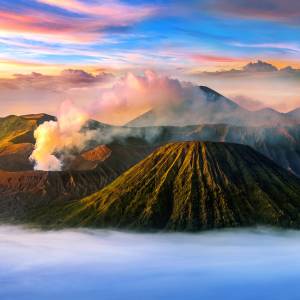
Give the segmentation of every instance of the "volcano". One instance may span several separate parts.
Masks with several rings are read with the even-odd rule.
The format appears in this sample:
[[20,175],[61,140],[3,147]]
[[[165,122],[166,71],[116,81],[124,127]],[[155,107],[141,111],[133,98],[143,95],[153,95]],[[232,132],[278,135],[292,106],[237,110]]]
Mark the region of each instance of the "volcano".
[[177,142],[168,144],[158,149],[145,159],[127,171],[101,190],[81,200],[75,201],[70,204],[49,207],[45,210],[41,209],[31,214],[31,220],[56,226],[79,226],[123,228],[142,230],[194,231],[215,228],[249,226],[258,224],[291,227],[298,227],[300,223],[300,180],[248,146],[225,143],[203,142]]
[[238,104],[214,90],[205,86],[199,86],[198,96],[193,99],[187,99],[184,101],[175,105],[173,104],[166,105],[162,107],[155,107],[134,119],[127,124],[129,126],[139,127],[156,125],[154,126],[180,126],[200,124],[226,124],[238,126],[287,126],[298,124],[300,123],[299,115],[295,114],[285,114],[272,109],[265,109],[258,111],[250,111],[238,105]]

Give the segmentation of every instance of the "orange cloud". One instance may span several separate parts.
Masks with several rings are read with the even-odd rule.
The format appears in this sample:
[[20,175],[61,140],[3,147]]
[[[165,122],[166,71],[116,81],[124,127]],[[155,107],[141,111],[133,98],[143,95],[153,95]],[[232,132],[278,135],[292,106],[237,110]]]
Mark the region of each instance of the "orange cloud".
[[274,65],[278,68],[285,68],[287,66],[291,66],[295,68],[300,68],[300,64],[299,60],[295,61],[295,60],[286,59],[282,58],[283,59],[278,59],[274,60],[270,59],[269,62]]
[[16,73],[25,72],[30,72],[35,71],[39,72],[48,70],[47,74],[48,73],[55,70],[56,72],[57,70],[58,65],[49,65],[41,62],[31,61],[25,61],[12,59],[2,58],[0,56],[0,75],[1,77],[0,82],[2,78],[8,78],[12,76]]
[[[61,64],[45,63],[38,61],[32,61],[28,60],[25,61],[16,59],[2,58],[0,56],[0,87],[2,79],[16,78],[15,74],[27,74],[36,73],[42,73],[45,75],[51,75],[55,76],[59,75],[64,69],[73,70],[83,69],[91,74],[107,73],[118,72],[109,68],[102,68],[98,65],[93,64],[87,65],[89,64]],[[47,85],[47,82],[44,83]]]
[[201,62],[214,62],[218,63],[223,62],[238,62],[243,61],[242,59],[233,57],[223,56],[214,55],[206,54],[193,54],[190,56],[194,61]]

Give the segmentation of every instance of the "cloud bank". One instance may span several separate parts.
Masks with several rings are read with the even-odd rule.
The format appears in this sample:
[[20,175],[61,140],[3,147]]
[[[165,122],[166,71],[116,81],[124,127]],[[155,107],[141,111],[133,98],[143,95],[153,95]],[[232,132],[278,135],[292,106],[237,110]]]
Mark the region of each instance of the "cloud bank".
[[63,91],[66,89],[90,86],[97,84],[104,83],[112,79],[113,79],[113,75],[109,73],[101,72],[95,75],[79,69],[64,69],[60,74],[56,75],[44,75],[40,73],[34,72],[30,74],[15,74],[13,79],[0,79],[0,88],[5,89],[19,90],[22,89],[33,89],[37,90],[39,89],[51,91],[56,92]]
[[279,300],[286,299],[297,299],[300,291],[298,283],[300,274],[300,237],[298,231],[277,231],[269,229],[231,230],[217,231],[194,234],[137,234],[98,230],[69,230],[49,232],[23,229],[19,227],[0,226],[0,298],[4,300],[49,300],[54,298],[58,300],[73,299],[77,300],[110,299],[186,299],[236,300],[269,299]]
[[[124,86],[130,86],[134,80],[121,74],[114,74],[101,70],[92,73],[79,69],[67,69],[56,75],[46,75],[35,72],[28,74],[16,74],[13,78],[5,79],[0,77],[0,98],[2,109],[2,115],[38,113],[43,112],[56,115],[60,105],[64,100],[71,99],[78,107],[94,106],[90,103],[100,104],[110,108],[110,114],[103,113],[98,108],[95,118],[103,122],[117,124],[123,124],[143,113],[156,103],[144,96],[147,88],[152,94],[162,89],[153,85],[144,86],[140,91],[139,98],[129,100],[133,95],[126,94],[129,90]],[[228,97],[238,101],[241,105],[252,110],[258,109],[262,107],[270,107],[285,112],[300,107],[300,88],[299,84],[300,70],[289,66],[280,69],[269,63],[259,61],[250,63],[239,69],[235,69],[212,72],[195,71],[184,75],[186,80],[190,80],[196,85],[207,85]],[[173,81],[173,95],[166,95],[167,102],[174,96],[176,81]],[[247,98],[253,102],[249,107],[249,101],[239,101]],[[123,97],[116,96],[117,92],[124,93]],[[133,74],[143,74],[137,71]],[[158,75],[162,78],[167,76]],[[258,103],[255,108],[254,102]],[[139,84],[143,85],[141,80]]]
[[203,85],[207,85],[238,102],[242,106],[251,110],[256,110],[265,107],[269,107],[284,112],[292,110],[300,106],[300,88],[299,84],[300,74],[300,70],[289,66],[280,69],[269,63],[258,60],[259,61],[250,63],[239,69],[234,69],[211,72],[197,72],[193,73]]

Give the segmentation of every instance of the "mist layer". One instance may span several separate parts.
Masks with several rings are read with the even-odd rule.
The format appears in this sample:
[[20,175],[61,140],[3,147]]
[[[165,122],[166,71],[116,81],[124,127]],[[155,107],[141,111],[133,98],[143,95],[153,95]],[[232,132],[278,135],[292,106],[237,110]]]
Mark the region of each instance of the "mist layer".
[[196,234],[135,234],[111,231],[93,230],[78,230],[47,232],[23,229],[19,227],[0,226],[0,296],[2,300],[37,299],[158,299],[298,299],[300,288],[298,282],[300,274],[300,232],[292,231],[274,231],[270,229],[236,230],[218,231]]

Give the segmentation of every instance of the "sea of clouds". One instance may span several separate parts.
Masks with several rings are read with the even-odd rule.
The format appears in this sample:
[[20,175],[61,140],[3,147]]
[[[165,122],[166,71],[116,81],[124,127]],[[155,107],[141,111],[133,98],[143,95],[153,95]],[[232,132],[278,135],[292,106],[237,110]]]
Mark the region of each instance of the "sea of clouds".
[[286,300],[299,299],[300,289],[299,283],[300,273],[300,231],[278,231],[264,228],[244,230],[226,230],[192,234],[143,234],[98,230],[85,230],[41,231],[11,226],[0,226],[0,300],[42,300],[53,299],[57,300],[126,299],[134,300],[167,299],[215,299],[246,300],[259,299]]

